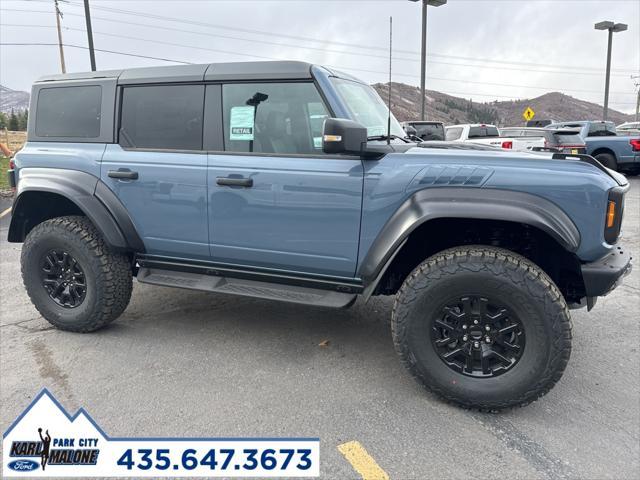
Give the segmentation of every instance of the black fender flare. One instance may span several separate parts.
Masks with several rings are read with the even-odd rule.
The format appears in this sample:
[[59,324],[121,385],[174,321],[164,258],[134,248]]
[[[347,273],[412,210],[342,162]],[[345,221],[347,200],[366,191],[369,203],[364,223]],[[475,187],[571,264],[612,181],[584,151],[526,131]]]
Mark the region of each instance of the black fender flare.
[[75,170],[48,168],[29,168],[21,169],[16,197],[12,209],[12,215],[8,236],[8,242],[23,242],[23,231],[20,223],[24,221],[24,200],[27,192],[44,192],[56,194],[64,197],[79,208],[92,222],[101,233],[106,243],[115,249],[139,252],[145,252],[144,244],[124,206],[112,191],[97,177],[88,173]]
[[371,295],[385,271],[409,236],[416,228],[428,221],[440,218],[458,218],[508,221],[530,225],[548,234],[569,252],[575,252],[580,245],[580,233],[575,224],[562,209],[550,201],[532,194],[506,190],[483,188],[450,188],[444,187],[423,189],[415,193],[402,204],[385,224],[369,249],[358,270],[358,276],[362,279],[365,286],[365,296]]

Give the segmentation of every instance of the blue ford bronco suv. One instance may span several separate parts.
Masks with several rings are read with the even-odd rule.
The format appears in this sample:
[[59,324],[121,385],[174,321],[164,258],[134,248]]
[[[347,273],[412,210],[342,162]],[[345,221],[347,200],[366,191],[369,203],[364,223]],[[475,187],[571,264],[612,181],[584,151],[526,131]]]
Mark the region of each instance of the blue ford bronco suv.
[[535,154],[464,148],[441,142],[411,143],[373,88],[350,76],[317,65],[285,61],[173,66],[48,76],[33,84],[27,142],[9,174],[17,188],[8,241],[24,242],[21,259],[24,284],[33,304],[50,323],[63,330],[91,333],[117,318],[128,307],[134,278],[145,283],[338,308],[351,306],[358,296],[395,295],[390,329],[396,349],[409,372],[428,389],[461,406],[492,410],[527,404],[548,392],[561,376],[571,354],[570,308],[593,307],[597,298],[610,292],[631,269],[631,254],[618,242],[628,181],[587,155]]

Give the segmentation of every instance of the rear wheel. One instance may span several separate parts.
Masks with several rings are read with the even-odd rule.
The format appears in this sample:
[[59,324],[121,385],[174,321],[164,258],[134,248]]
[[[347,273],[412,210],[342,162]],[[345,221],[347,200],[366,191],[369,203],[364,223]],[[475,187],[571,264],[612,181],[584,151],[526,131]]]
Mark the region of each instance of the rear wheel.
[[132,274],[129,259],[124,255],[111,251],[91,222],[86,217],[70,216],[50,219],[34,227],[27,236],[22,249],[21,260],[23,280],[27,291],[34,305],[44,318],[57,328],[78,332],[89,332],[99,329],[117,318],[126,308],[130,299],[132,287]]
[[561,377],[570,356],[571,327],[569,313],[565,301],[555,285],[543,271],[525,258],[503,249],[478,246],[465,246],[444,251],[426,260],[406,279],[396,297],[392,317],[392,331],[395,347],[405,365],[421,384],[446,399],[461,406],[492,410],[524,405],[547,393]]
[[617,171],[618,167],[616,159],[614,155],[607,153],[602,153],[595,156],[595,157],[601,164],[610,169]]

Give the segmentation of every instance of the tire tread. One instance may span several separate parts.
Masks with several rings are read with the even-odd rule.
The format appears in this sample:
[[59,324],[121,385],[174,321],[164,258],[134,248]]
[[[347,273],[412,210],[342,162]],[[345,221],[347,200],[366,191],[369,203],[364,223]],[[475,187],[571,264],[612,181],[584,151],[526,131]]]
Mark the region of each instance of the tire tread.
[[[548,393],[560,379],[570,359],[572,331],[569,309],[559,289],[543,270],[525,257],[501,248],[481,246],[467,246],[448,249],[432,256],[419,265],[406,279],[396,295],[392,311],[392,334],[395,348],[405,366],[416,380],[428,389],[449,402],[465,408],[474,408],[484,411],[496,411],[508,408],[525,406]],[[553,335],[551,355],[544,373],[524,393],[500,402],[480,405],[468,398],[462,398],[434,385],[426,379],[417,366],[415,357],[408,349],[403,339],[406,333],[410,305],[425,287],[446,275],[453,275],[462,270],[470,270],[476,272],[485,270],[495,275],[507,275],[510,280],[544,305],[545,315],[551,320],[550,324]]]
[[[132,289],[132,272],[130,263],[127,256],[113,251],[107,245],[99,232],[87,217],[79,216],[64,216],[47,220],[34,227],[28,235],[22,248],[21,259],[24,283],[28,294],[32,302],[41,315],[56,327],[63,330],[85,333],[94,331],[103,327],[119,317],[126,308],[130,300]],[[98,263],[98,268],[95,273],[99,299],[93,312],[84,321],[71,324],[56,321],[38,304],[32,290],[37,286],[32,283],[34,279],[27,278],[25,264],[32,247],[44,236],[49,234],[58,235],[73,235],[83,243],[90,254]]]

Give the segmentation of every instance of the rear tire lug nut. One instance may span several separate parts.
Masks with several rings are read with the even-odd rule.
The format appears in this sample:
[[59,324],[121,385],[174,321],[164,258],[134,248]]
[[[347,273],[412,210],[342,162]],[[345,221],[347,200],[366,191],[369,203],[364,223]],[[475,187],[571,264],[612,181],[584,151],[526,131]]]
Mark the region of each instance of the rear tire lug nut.
[[490,327],[489,325],[485,325],[485,329],[486,331],[490,331]]
[[490,337],[487,336],[485,339],[486,343],[491,343],[491,341]]
[[474,324],[477,325],[479,323],[478,320],[474,320]]
[[468,340],[468,336],[466,335],[465,334],[462,338],[462,340],[466,342]]
[[480,344],[479,342],[474,342],[474,346],[475,348],[479,348]]

